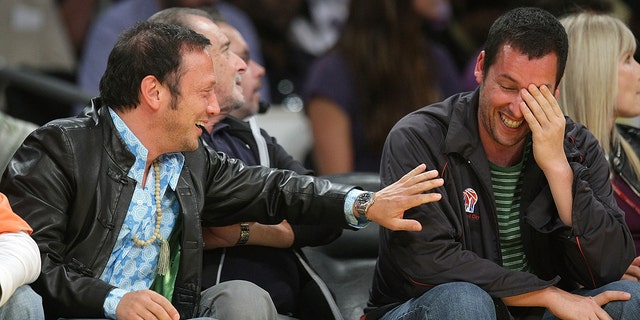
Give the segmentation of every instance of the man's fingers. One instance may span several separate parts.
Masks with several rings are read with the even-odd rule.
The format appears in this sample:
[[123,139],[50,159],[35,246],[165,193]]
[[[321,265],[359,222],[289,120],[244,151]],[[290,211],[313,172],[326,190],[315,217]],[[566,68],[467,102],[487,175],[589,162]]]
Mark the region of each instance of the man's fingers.
[[416,193],[421,193],[427,191],[429,191],[442,186],[444,183],[444,179],[440,178],[434,178],[436,179],[432,179],[425,181],[424,181],[420,183],[415,186],[417,189]]
[[597,303],[597,304],[601,306],[609,302],[614,301],[621,301],[628,300],[632,297],[629,293],[621,291],[605,291],[591,298]]
[[420,164],[413,169],[407,173],[399,180],[397,181],[401,182],[405,182],[414,177],[418,175],[426,170],[426,165],[424,164]]
[[540,87],[540,91],[548,102],[551,110],[556,118],[564,119],[564,114],[556,98],[551,90],[545,85],[544,85]]
[[408,180],[404,182],[403,186],[407,187],[411,187],[420,186],[420,188],[422,188],[422,184],[426,182],[437,180],[438,175],[438,171],[436,170],[429,170],[431,171],[424,172],[412,177]]
[[416,220],[411,219],[407,219],[397,218],[399,219],[394,219],[389,225],[383,226],[391,230],[396,231],[421,231],[422,229],[422,225]]
[[[521,96],[526,107],[524,108],[521,105],[521,109],[527,109],[531,112],[537,123],[541,125],[549,120],[542,106],[542,105],[539,101],[534,95],[534,94],[542,97],[539,92],[537,88],[533,85],[533,89],[521,89]],[[528,118],[528,123],[531,123]]]
[[406,209],[405,210],[405,211],[412,208],[426,203],[435,202],[441,200],[442,196],[440,193],[426,193],[424,194],[417,194],[406,199],[403,204]]
[[633,263],[637,262],[634,259],[634,261],[628,268],[622,278],[622,280],[631,280],[638,281],[639,278],[640,280],[640,267],[639,267]]

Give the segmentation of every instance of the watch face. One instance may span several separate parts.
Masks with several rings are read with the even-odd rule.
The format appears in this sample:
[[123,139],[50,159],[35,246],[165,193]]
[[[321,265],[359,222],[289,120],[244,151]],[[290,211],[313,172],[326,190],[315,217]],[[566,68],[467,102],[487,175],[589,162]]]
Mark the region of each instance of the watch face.
[[372,203],[372,193],[368,192],[367,192],[360,194],[357,198],[355,206],[357,211],[361,214],[365,214],[367,209]]
[[360,205],[364,205],[371,200],[371,194],[369,193],[364,193],[360,195],[359,195],[357,199],[358,204]]

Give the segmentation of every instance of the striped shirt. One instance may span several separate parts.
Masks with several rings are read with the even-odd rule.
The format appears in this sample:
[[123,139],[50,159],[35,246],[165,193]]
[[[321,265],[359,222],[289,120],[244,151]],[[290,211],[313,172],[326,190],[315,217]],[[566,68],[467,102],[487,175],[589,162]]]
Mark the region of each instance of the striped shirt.
[[[520,227],[520,206],[522,182],[521,178],[525,160],[528,152],[525,152],[525,155],[520,163],[510,167],[503,167],[490,163],[491,175],[491,179],[495,200],[502,262],[503,267],[513,270],[522,271],[529,271],[526,256],[524,252],[521,236]],[[530,141],[524,149],[528,151],[531,145]]]

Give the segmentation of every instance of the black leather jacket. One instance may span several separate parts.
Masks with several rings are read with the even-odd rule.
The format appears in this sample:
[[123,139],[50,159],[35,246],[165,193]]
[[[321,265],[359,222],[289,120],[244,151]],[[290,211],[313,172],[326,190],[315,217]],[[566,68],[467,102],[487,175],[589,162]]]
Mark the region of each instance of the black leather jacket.
[[[46,316],[72,318],[103,317],[103,302],[113,286],[99,279],[106,265],[128,209],[136,182],[126,176],[135,159],[115,129],[107,108],[100,108],[100,100],[95,98],[79,117],[57,120],[41,127],[28,137],[9,164],[0,185],[0,191],[7,195],[13,207],[34,229],[33,236],[42,254],[42,273],[32,287],[42,296]],[[200,292],[200,270],[203,246],[201,224],[221,226],[246,221],[276,224],[284,218],[293,223],[338,225],[348,228],[343,211],[344,196],[352,187],[332,184],[327,181],[307,176],[299,176],[293,172],[245,166],[240,162],[208,150],[201,145],[195,152],[184,152],[185,161],[176,190],[180,208],[182,227],[180,267],[176,279],[172,302],[184,319],[197,315]]]

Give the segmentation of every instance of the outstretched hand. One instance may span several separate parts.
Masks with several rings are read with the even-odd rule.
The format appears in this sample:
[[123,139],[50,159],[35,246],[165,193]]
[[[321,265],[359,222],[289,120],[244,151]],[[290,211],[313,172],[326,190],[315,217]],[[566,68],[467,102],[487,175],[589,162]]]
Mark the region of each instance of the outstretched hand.
[[367,217],[371,220],[386,228],[393,230],[419,231],[423,228],[418,221],[410,219],[403,219],[404,212],[409,209],[422,204],[437,201],[441,199],[442,195],[438,193],[425,193],[443,185],[444,181],[438,177],[438,172],[435,170],[425,172],[427,165],[421,164],[394,183],[375,193],[375,202],[367,212]]

